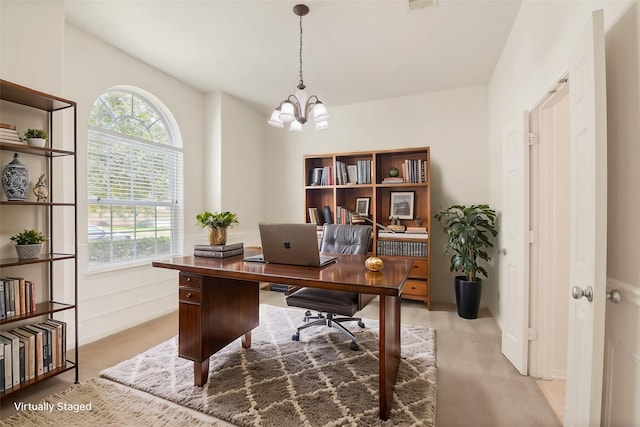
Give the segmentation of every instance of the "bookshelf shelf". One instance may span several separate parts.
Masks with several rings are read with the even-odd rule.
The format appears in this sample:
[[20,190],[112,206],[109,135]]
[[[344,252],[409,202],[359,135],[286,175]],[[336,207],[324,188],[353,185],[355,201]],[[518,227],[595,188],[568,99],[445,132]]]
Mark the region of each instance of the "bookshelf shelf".
[[[16,131],[19,126],[26,128],[29,123],[46,123],[49,136],[47,147],[36,147],[14,142],[0,141],[0,154],[22,153],[28,162],[32,182],[40,173],[46,175],[51,197],[43,202],[36,202],[31,193],[28,201],[0,201],[0,216],[4,217],[0,225],[0,235],[7,238],[23,229],[40,229],[48,238],[41,255],[34,259],[21,260],[16,257],[0,258],[0,284],[3,301],[0,319],[1,344],[4,351],[2,363],[9,357],[11,366],[20,365],[20,383],[15,382],[15,371],[9,384],[2,378],[1,398],[68,371],[75,371],[75,383],[78,383],[78,329],[77,202],[77,114],[75,102],[41,92],[0,79],[0,114],[4,128]],[[46,363],[44,353],[51,369],[33,373],[34,364],[30,363],[31,373],[26,375],[27,359],[17,359],[6,348],[15,348],[10,335],[19,342],[23,357],[29,352],[41,352],[43,359],[38,363]],[[45,341],[45,335],[51,351],[44,352],[44,342],[38,348],[35,342]],[[55,313],[66,313],[64,323],[54,318]],[[73,352],[66,353],[67,342],[75,344]],[[31,333],[24,329],[34,328]]]
[[[396,256],[413,259],[413,267],[402,296],[403,298],[422,301],[430,308],[430,242],[428,238],[431,228],[430,179],[430,147],[329,154],[304,156],[305,192],[305,206],[306,222],[314,222],[310,216],[310,211],[318,211],[320,220],[317,225],[323,225],[325,207],[329,208],[331,221],[348,223],[353,220],[351,212],[356,212],[356,198],[369,198],[369,219],[384,226],[390,225],[392,193],[398,192],[411,193],[413,197],[412,216],[407,219],[405,214],[399,221],[401,226],[410,227],[421,227],[426,231],[423,238],[413,235],[409,237],[399,233],[395,236],[379,236],[379,229],[375,232],[371,253],[380,256]],[[403,180],[413,182],[383,182],[391,168],[397,168]],[[323,183],[323,185],[310,185],[314,181]]]

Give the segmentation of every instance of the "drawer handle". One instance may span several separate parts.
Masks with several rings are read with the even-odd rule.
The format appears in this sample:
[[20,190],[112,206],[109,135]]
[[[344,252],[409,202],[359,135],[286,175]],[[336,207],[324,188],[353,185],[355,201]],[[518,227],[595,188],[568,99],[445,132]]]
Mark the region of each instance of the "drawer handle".
[[193,294],[189,292],[190,293],[186,293],[188,294],[186,295],[188,299],[191,299],[193,296]]
[[191,282],[191,277],[187,277],[186,280],[187,282]]

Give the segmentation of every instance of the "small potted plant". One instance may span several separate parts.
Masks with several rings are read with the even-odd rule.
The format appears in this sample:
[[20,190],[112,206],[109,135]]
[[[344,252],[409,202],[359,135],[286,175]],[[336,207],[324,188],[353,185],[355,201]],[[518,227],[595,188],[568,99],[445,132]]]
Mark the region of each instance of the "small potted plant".
[[29,128],[24,133],[24,137],[26,140],[28,145],[38,147],[44,147],[46,143],[46,140],[48,136],[47,132],[41,129],[33,129]]
[[445,253],[452,250],[453,254],[450,261],[450,271],[461,272],[465,275],[455,276],[455,290],[458,314],[462,318],[473,319],[477,318],[482,288],[482,281],[477,275],[488,277],[487,270],[478,262],[483,261],[487,262],[491,259],[487,250],[493,246],[490,239],[496,237],[497,233],[495,226],[496,213],[487,205],[474,205],[468,206],[454,205],[438,213],[434,216],[444,227],[447,238]]
[[16,243],[16,250],[19,260],[28,259],[33,259],[38,258],[41,252],[43,243],[48,240],[45,236],[33,229],[28,230],[26,228],[24,231],[9,238]]
[[227,236],[227,229],[230,228],[239,223],[237,215],[228,211],[218,212],[214,212],[204,211],[196,216],[197,225],[203,228],[209,227],[209,243],[212,245],[222,245],[226,244]]

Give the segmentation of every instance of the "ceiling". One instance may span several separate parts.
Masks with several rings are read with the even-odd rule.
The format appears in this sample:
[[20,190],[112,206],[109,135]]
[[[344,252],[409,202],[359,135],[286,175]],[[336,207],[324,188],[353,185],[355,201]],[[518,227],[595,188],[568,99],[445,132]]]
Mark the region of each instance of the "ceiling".
[[[311,11],[303,20],[303,71],[308,93],[317,95],[330,111],[331,107],[426,92],[484,84],[488,83],[520,6],[520,0],[438,0],[438,5],[410,11],[408,0],[338,1],[306,1]],[[66,20],[76,26],[203,92],[220,90],[238,98],[266,114],[296,89],[299,79],[299,21],[291,10],[297,1],[271,0],[198,0],[113,0],[107,1],[67,0],[66,4]]]

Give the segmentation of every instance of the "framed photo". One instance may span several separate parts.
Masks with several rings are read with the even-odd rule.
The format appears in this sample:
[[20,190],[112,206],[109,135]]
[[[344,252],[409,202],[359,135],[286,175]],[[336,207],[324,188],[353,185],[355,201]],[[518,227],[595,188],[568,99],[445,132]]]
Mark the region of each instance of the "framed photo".
[[359,197],[357,198],[356,199],[356,204],[355,208],[356,213],[362,216],[368,217],[369,215],[370,200],[372,200],[368,197]]
[[390,194],[390,217],[395,217],[401,219],[414,219],[414,211],[415,191],[392,191]]

